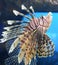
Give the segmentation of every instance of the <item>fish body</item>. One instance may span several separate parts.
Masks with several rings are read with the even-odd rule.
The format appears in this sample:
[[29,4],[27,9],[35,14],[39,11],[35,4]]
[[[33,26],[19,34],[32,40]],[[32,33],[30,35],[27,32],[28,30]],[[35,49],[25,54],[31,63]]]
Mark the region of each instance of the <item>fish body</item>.
[[[23,5],[22,4],[22,9],[27,11],[31,16],[33,18],[30,18],[22,13],[19,12],[15,10],[13,10],[13,12],[16,16],[19,15],[26,17],[28,20],[29,18],[30,23],[29,21],[26,26],[21,26],[23,25],[19,26],[16,27],[15,25],[15,27],[13,26],[8,29],[5,29],[9,32],[10,30],[11,34],[13,32],[14,33],[15,31],[15,34],[17,34],[12,36],[15,37],[16,36],[16,38],[14,42],[12,44],[9,50],[9,53],[13,52],[13,50],[18,46],[16,45],[20,44],[19,47],[20,47],[20,51],[18,55],[18,63],[20,64],[22,61],[23,60],[25,64],[26,65],[30,65],[32,60],[32,59],[36,57],[36,55],[41,58],[44,57],[52,56],[54,53],[54,45],[52,41],[50,39],[46,34],[46,32],[50,26],[50,25],[52,21],[52,16],[50,11],[47,16],[42,16],[39,18],[35,18],[31,12]],[[30,7],[31,10],[34,14],[34,11],[32,7]],[[8,39],[10,38],[7,39],[6,37],[6,41],[10,40]],[[15,23],[14,21],[12,24]],[[12,31],[13,29],[14,31],[14,32]],[[7,33],[7,34],[11,35],[8,33]],[[10,37],[11,39],[13,38],[11,37]],[[18,35],[17,33],[18,31]],[[11,25],[11,22],[10,23]]]

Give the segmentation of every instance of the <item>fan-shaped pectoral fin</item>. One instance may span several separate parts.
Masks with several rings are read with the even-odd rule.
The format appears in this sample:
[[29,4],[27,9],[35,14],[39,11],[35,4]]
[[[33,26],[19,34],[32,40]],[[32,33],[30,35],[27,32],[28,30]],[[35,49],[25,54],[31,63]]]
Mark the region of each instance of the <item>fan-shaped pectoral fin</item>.
[[48,40],[46,40],[48,44],[47,45],[48,52],[48,56],[50,56],[54,55],[55,47],[55,46],[52,40],[46,35],[47,39]]
[[45,35],[46,45],[46,49],[47,49],[46,53],[48,56],[52,56],[54,54],[55,46],[51,39],[48,37],[49,36],[45,34],[44,37]]
[[[38,46],[37,53],[38,55],[41,58],[41,57],[48,57],[48,56],[52,56],[54,54],[54,49],[55,49],[54,43],[50,39],[46,34],[43,35],[43,40],[42,43],[40,44],[40,46]],[[38,45],[39,45],[39,44]]]

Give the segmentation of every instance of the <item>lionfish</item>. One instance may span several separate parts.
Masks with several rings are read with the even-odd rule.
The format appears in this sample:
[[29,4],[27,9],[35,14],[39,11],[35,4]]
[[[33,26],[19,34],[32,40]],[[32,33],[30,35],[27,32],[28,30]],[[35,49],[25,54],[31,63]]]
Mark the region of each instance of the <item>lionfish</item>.
[[25,20],[26,25],[16,24],[18,25],[13,25],[12,24],[20,22],[21,21],[7,21],[9,25],[11,25],[13,26],[5,27],[3,28],[7,31],[4,31],[2,35],[3,37],[4,38],[0,39],[0,43],[2,43],[11,39],[16,38],[14,42],[12,44],[9,50],[9,53],[13,52],[13,51],[17,46],[19,43],[20,51],[18,55],[18,63],[20,64],[22,61],[23,60],[25,64],[26,65],[30,65],[33,58],[36,59],[36,55],[40,58],[52,56],[54,53],[54,45],[50,38],[47,36],[46,32],[48,29],[51,23],[52,19],[52,15],[51,14],[53,13],[49,12],[48,15],[39,17],[40,18],[35,18],[33,14],[34,12],[34,10],[32,6],[31,5],[29,9],[27,9],[27,6],[26,8],[23,4],[21,7],[23,11],[24,10],[28,12],[30,14],[31,18],[30,18],[22,13],[19,12],[15,10],[13,10],[13,12],[16,16],[20,15],[28,19],[30,22],[26,22]]

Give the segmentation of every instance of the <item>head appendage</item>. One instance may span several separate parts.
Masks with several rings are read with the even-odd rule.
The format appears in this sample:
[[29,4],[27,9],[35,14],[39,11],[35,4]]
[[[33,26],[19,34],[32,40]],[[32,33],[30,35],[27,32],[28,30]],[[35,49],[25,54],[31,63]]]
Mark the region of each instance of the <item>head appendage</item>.
[[[33,18],[34,18],[33,14],[28,10],[30,9],[28,9],[23,5],[21,5],[22,10],[26,10],[31,16]],[[34,12],[34,10],[32,6],[29,8],[33,11],[31,12]]]

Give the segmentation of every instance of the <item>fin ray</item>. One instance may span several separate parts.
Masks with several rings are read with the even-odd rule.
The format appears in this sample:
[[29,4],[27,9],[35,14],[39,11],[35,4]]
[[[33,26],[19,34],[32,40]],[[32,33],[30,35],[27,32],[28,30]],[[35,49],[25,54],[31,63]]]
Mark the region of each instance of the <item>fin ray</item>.
[[15,40],[12,44],[9,50],[9,54],[10,53],[15,49],[19,42],[19,38],[15,39]]

